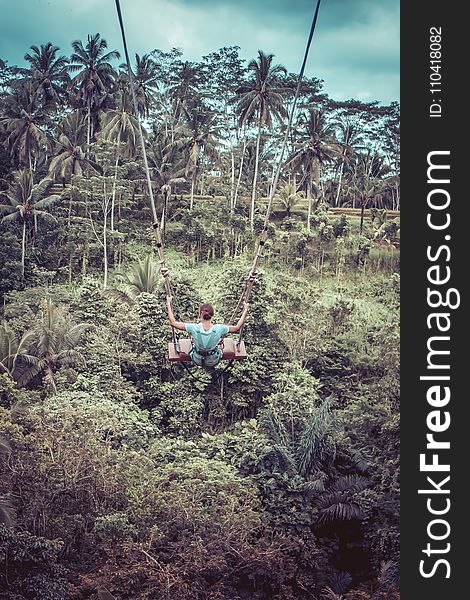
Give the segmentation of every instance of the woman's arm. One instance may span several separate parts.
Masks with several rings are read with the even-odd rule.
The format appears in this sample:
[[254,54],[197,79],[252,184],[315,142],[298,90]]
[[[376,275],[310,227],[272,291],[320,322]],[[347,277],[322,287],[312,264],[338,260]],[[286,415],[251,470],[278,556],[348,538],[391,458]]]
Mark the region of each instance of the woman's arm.
[[241,329],[244,324],[249,308],[249,303],[245,302],[243,304],[244,308],[241,316],[238,322],[235,326],[229,326],[229,333],[237,333]]
[[175,329],[181,330],[185,331],[185,323],[178,321],[175,319],[172,307],[172,298],[171,296],[167,296],[166,300],[167,304],[168,316],[170,323]]

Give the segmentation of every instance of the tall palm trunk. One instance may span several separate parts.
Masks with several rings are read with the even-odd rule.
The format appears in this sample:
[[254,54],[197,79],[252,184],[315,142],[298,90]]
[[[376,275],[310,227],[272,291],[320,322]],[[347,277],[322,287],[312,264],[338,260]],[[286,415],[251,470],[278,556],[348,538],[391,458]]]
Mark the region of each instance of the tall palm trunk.
[[205,173],[204,168],[204,164],[202,161],[202,168],[200,176],[200,195],[203,196],[204,194],[204,182],[205,184],[204,177]]
[[[346,147],[342,147],[341,156],[342,162],[341,162],[339,178],[337,191],[335,199],[335,206],[338,206],[341,189],[342,185],[342,181],[344,170],[344,162],[346,158],[347,151]],[[347,125],[344,137],[344,143],[348,145],[351,140],[349,124]]]
[[50,384],[53,391],[53,394],[57,394],[57,387],[54,376],[53,370],[51,366],[46,367],[46,373],[45,377],[46,381]]
[[308,177],[307,188],[307,230],[310,231],[311,227],[312,202],[312,188],[313,176],[311,172],[310,172]]
[[89,156],[89,149],[91,137],[91,99],[89,99],[87,105],[87,132],[86,153],[86,157],[88,160]]
[[22,274],[22,279],[24,279],[25,269],[25,263],[26,241],[26,221],[23,217],[22,238],[22,254],[21,258]]
[[73,278],[73,254],[71,251],[69,254],[68,279],[69,286],[72,282]]
[[103,264],[104,262],[103,269],[103,289],[107,289],[108,275],[108,259],[107,236],[107,222],[106,224],[107,218],[105,214],[103,233]]
[[338,184],[337,190],[335,198],[335,206],[338,206],[339,200],[342,184],[343,173],[344,167],[344,162],[341,162],[340,169]]
[[230,209],[232,213],[233,211],[234,204],[235,182],[235,158],[233,150],[233,148],[231,148],[231,169],[230,190]]
[[107,234],[107,207],[108,205],[105,199],[104,211],[103,232],[103,238],[102,242],[103,248],[103,289],[107,289],[108,275],[108,257]]
[[103,247],[103,289],[105,290],[108,286],[108,213],[109,199],[106,194],[106,180],[103,184],[103,239],[101,240],[101,244]]
[[115,203],[117,183],[118,170],[118,166],[120,155],[120,150],[121,130],[119,130],[117,141],[117,145],[115,165],[112,192],[111,205],[110,226],[110,230],[114,232],[114,221]]
[[196,179],[195,175],[195,171],[194,170],[191,181],[191,187],[190,206],[190,212],[192,212],[194,203],[194,197],[195,179]]
[[[318,201],[320,192],[320,182],[321,176],[320,163],[315,159],[310,176],[311,178],[310,183],[310,187],[313,188],[314,183],[316,190],[315,197],[315,209],[318,205]],[[311,214],[314,208],[313,204],[314,200],[312,195],[311,200]]]
[[256,148],[255,161],[254,173],[253,182],[251,202],[250,217],[250,225],[252,232],[254,229],[254,216],[255,208],[256,188],[258,173],[259,156],[261,133],[262,127],[261,116],[260,118],[258,132]]
[[67,224],[67,228],[70,229],[71,222],[72,202],[73,187],[74,183],[75,167],[75,162],[73,165],[71,176],[70,188],[69,199],[68,211]]
[[363,232],[364,219],[365,209],[366,200],[362,199],[361,200],[361,204],[360,223],[360,234],[364,233]]
[[229,133],[230,157],[231,161],[231,168],[230,191],[230,210],[233,211],[234,200],[235,186],[235,157],[233,140],[230,134],[230,126],[227,107],[227,103],[224,106],[224,111],[225,123],[227,130]]
[[165,184],[161,189],[163,196],[163,207],[160,227],[164,237],[166,231],[167,211],[168,209],[169,199],[171,192],[171,188],[169,184]]
[[232,212],[234,211],[236,206],[238,195],[239,188],[241,180],[243,169],[245,155],[246,145],[246,141],[245,139],[243,146],[242,154],[240,164],[239,170],[234,196],[232,208]]
[[82,275],[83,279],[86,275],[87,273],[87,248],[85,244],[82,257]]
[[268,199],[270,198],[273,191],[273,189],[275,177],[276,168],[274,164],[273,163],[272,174],[271,179],[267,187],[267,195]]

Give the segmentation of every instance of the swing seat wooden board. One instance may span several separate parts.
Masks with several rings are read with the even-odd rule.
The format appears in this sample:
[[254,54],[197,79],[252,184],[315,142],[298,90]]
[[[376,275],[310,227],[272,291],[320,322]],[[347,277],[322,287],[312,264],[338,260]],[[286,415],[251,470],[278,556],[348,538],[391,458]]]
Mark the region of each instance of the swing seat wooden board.
[[[223,353],[222,360],[244,360],[247,356],[244,342],[242,340],[239,346],[237,344],[232,338],[225,338],[223,342]],[[168,345],[168,355],[170,362],[190,362],[191,360],[189,354],[192,344],[190,339],[179,339],[179,345],[180,353],[176,352],[174,343],[170,342]]]

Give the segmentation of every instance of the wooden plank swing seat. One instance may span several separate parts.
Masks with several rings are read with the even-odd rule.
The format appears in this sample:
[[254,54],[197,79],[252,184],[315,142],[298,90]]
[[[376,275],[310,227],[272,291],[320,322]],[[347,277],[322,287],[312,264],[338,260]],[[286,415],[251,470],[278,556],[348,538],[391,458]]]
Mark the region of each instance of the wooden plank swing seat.
[[[244,342],[243,340],[239,343],[230,338],[224,338],[222,350],[223,351],[222,360],[241,360],[246,359],[247,355]],[[168,345],[168,356],[170,362],[192,362],[189,353],[191,349],[192,345],[191,339],[179,339],[179,348],[180,352],[176,352],[175,345],[172,341]]]

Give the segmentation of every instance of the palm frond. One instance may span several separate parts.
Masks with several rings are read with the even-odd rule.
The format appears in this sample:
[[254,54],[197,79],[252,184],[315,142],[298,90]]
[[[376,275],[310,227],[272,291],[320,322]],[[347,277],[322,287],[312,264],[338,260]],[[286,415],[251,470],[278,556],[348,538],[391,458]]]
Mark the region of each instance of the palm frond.
[[90,324],[81,323],[71,326],[67,327],[63,332],[63,346],[66,348],[72,348],[80,342],[82,337],[86,331],[90,329]]
[[24,366],[16,377],[16,379],[18,386],[22,387],[28,384],[35,377],[46,367],[47,363],[44,359],[38,359],[35,364]]
[[320,600],[343,600],[344,598],[343,594],[338,594],[333,591],[329,586],[327,586],[322,589],[321,593]]
[[302,489],[307,495],[314,494],[319,492],[323,492],[325,489],[324,479],[320,478],[315,480],[306,482],[302,485]]
[[99,600],[117,600],[116,597],[111,594],[108,589],[103,586],[100,586],[97,591]]
[[15,212],[12,212],[12,213],[2,217],[2,222],[12,222],[23,218],[19,210],[15,210]]
[[31,193],[31,202],[36,204],[39,199],[44,196],[53,184],[53,180],[49,177],[45,177],[39,182],[36,185],[32,186]]
[[274,411],[270,410],[265,410],[260,414],[259,421],[260,427],[270,439],[272,446],[281,462],[289,471],[296,472],[297,468],[295,457],[291,448],[291,441],[284,425]]
[[60,201],[61,197],[59,194],[53,194],[36,202],[34,205],[35,210],[36,209],[40,209],[49,208],[59,201]]
[[83,366],[86,362],[85,357],[81,353],[74,349],[65,349],[58,353],[57,358],[58,363],[64,366]]
[[369,479],[365,477],[353,474],[349,474],[341,477],[334,481],[329,488],[332,491],[338,492],[342,492],[357,493],[362,491],[368,487],[369,483]]
[[129,306],[133,306],[135,303],[135,301],[130,295],[123,291],[115,288],[107,288],[103,293],[103,295],[112,299],[128,304]]
[[349,572],[342,571],[333,574],[329,579],[329,588],[337,594],[345,594],[352,581],[352,578]]
[[330,522],[351,520],[364,518],[365,513],[360,500],[359,493],[368,487],[368,480],[363,477],[355,475],[346,475],[338,478],[329,486],[325,492],[317,497],[315,503],[318,509],[317,520],[317,525],[322,526]]
[[9,453],[11,450],[11,446],[8,440],[4,434],[0,435],[0,454]]
[[32,354],[24,353],[20,354],[22,355],[15,355],[22,363],[23,361],[26,363],[30,366],[36,366],[38,363],[40,359],[36,356]]
[[327,399],[321,406],[311,414],[307,423],[302,433],[297,449],[297,459],[300,473],[305,476],[313,469],[321,465],[323,460],[328,456],[328,451],[331,447],[328,438],[334,419],[331,410],[331,400]]
[[323,526],[331,522],[346,521],[357,519],[360,520],[364,517],[364,511],[358,502],[354,501],[350,501],[344,502],[339,499],[337,495],[334,494],[324,495],[316,520],[317,526]]
[[10,528],[14,523],[15,519],[15,511],[10,497],[6,495],[0,495],[0,522]]

